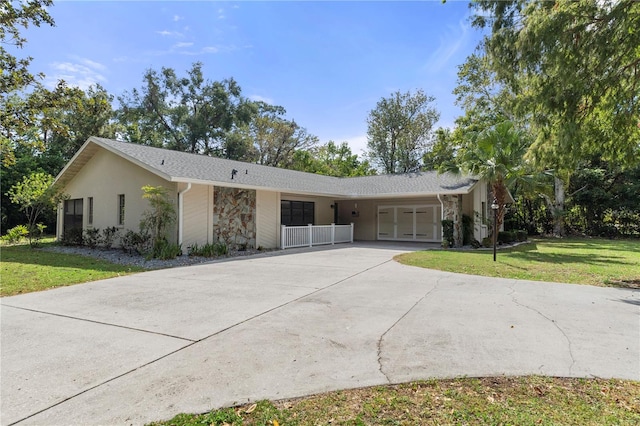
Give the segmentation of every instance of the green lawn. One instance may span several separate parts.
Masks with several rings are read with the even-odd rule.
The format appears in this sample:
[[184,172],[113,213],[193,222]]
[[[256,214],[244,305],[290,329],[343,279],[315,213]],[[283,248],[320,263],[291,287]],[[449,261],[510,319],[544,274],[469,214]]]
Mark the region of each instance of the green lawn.
[[532,377],[506,377],[441,380],[333,392],[290,401],[270,402],[266,401],[239,407],[222,409],[201,415],[181,414],[165,422],[152,423],[152,425],[260,425],[269,426],[324,425],[479,425],[640,425],[640,382],[616,380]]
[[32,249],[27,245],[16,245],[12,246],[2,245],[0,249],[0,296],[7,296],[37,291],[129,274],[135,272],[145,271],[141,268],[119,265],[90,257],[50,252],[37,249]]
[[606,286],[640,287],[640,240],[572,239],[536,239],[526,244],[503,250],[498,250],[497,261],[493,263],[493,254],[491,250],[472,250],[468,251],[450,250],[437,250],[408,253],[396,256],[396,260],[404,264],[452,272],[497,277]]

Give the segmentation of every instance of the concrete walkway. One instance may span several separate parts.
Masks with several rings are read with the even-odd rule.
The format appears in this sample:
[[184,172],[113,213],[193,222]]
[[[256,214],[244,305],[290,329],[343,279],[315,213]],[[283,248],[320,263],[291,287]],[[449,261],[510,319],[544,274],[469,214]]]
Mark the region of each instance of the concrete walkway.
[[203,412],[213,408],[267,398],[280,399],[333,390],[439,377],[538,374],[556,376],[613,377],[640,380],[640,291],[466,276],[403,266],[392,260],[393,255],[406,251],[402,246],[374,246],[344,245],[333,249],[307,250],[146,273],[1,299],[1,424],[138,424],[171,417],[179,412]]

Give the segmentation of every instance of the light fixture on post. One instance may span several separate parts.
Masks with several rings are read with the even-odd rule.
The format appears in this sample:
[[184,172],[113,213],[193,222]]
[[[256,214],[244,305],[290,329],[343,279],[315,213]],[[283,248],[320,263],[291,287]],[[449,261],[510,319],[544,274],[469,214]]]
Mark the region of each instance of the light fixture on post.
[[498,204],[496,198],[494,198],[490,208],[494,211],[493,242],[493,260],[495,263],[496,259],[496,254],[497,236],[498,232],[497,227],[497,217],[499,205]]

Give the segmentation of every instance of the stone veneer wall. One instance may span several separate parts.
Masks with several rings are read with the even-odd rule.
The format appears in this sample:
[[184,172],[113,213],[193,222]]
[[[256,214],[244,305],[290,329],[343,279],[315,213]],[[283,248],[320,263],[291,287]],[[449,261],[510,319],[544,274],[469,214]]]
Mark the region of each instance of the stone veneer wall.
[[242,246],[246,248],[255,248],[256,244],[256,191],[215,186],[214,191],[214,205],[213,216],[214,238],[217,241],[224,241],[230,249],[237,249]]
[[462,195],[443,195],[442,200],[444,210],[443,215],[445,219],[453,221],[454,229],[454,241],[456,247],[461,247],[463,243],[462,216]]

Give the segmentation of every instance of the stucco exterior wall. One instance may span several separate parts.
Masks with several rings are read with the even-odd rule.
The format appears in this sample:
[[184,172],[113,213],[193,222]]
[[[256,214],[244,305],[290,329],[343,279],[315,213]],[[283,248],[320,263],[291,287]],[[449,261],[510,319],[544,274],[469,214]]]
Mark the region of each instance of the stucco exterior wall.
[[256,243],[257,247],[270,248],[275,248],[279,247],[280,239],[280,194],[276,192],[258,190],[256,193]]
[[373,241],[377,240],[378,210],[378,206],[426,205],[441,205],[436,197],[421,197],[419,198],[377,199],[354,200],[352,199],[342,199],[337,201],[338,207],[338,223],[343,224],[354,223],[354,240]]
[[[183,233],[182,244],[183,250],[194,244],[202,245],[213,241],[213,195],[214,189],[212,185],[198,185],[194,184],[188,191],[183,194]],[[180,192],[188,186],[180,183],[179,188]]]
[[[83,229],[88,229],[88,213],[89,206],[88,197],[93,197],[93,227],[102,229],[114,226],[123,231],[130,230],[138,231],[143,212],[149,208],[148,202],[142,198],[142,186],[146,185],[157,186],[163,186],[169,190],[170,199],[174,200],[177,212],[177,196],[175,184],[168,181],[108,151],[100,149],[65,187],[63,192],[68,193],[71,199],[83,198]],[[118,194],[125,194],[125,214],[124,225],[118,226]],[[58,238],[62,237],[62,206],[58,208]],[[175,242],[175,232],[171,232],[170,239]]]

